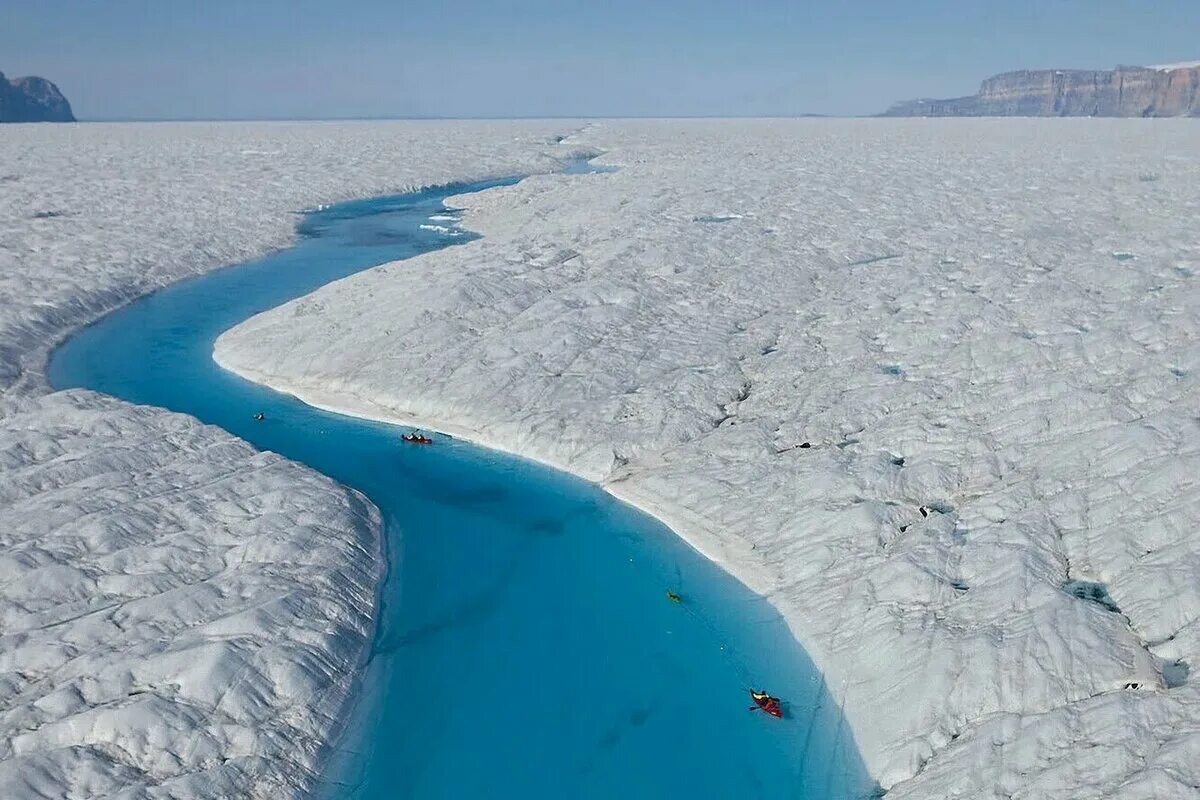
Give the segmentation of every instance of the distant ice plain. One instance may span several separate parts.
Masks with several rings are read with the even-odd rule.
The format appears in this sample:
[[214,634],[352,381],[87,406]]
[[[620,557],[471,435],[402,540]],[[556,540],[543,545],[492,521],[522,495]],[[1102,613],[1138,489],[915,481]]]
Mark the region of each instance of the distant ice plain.
[[[1191,120],[730,120],[597,122],[565,143],[600,149],[620,171],[604,176],[542,177],[457,200],[481,241],[353,276],[242,324],[218,340],[216,359],[242,375],[338,410],[438,427],[585,475],[656,515],[778,605],[840,699],[869,768],[894,797],[1195,797],[1200,785],[1200,688],[1187,674],[1200,657],[1200,382],[1200,139]],[[1071,593],[1089,585],[1110,607]]]

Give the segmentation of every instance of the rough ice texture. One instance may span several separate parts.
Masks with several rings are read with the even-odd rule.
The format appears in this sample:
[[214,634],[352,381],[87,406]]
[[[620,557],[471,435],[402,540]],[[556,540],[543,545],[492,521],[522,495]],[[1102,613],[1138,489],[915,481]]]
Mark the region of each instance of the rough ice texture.
[[288,244],[300,210],[324,203],[465,179],[534,172],[557,166],[555,134],[571,126],[559,121],[502,123],[254,124],[11,126],[0,135],[0,796],[7,798],[279,798],[296,796],[309,787],[366,655],[374,625],[376,585],[382,570],[378,514],[364,498],[305,468],[261,452],[193,419],[80,391],[47,394],[42,366],[49,348],[70,330],[155,287]]
[[177,280],[264,254],[293,240],[298,212],[318,205],[477,178],[499,177],[554,169],[555,133],[571,128],[570,122],[463,122],[136,124],[6,127],[0,140],[0,394],[20,381],[39,383],[47,347],[68,331],[137,296]]
[[239,373],[335,409],[439,427],[572,470],[651,511],[777,604],[841,701],[869,769],[896,797],[1195,797],[1200,785],[1200,692],[1187,670],[1200,662],[1200,238],[1200,138],[1188,121],[847,121],[602,122],[567,141],[605,149],[616,174],[542,177],[458,199],[481,241],[358,274],[246,322],[217,340],[216,359]]
[[338,718],[370,641],[380,556],[377,513],[366,500],[306,468],[250,446],[190,418],[78,391],[40,398],[5,416],[0,431],[0,653],[0,782],[5,797],[279,797],[307,781],[332,722]]

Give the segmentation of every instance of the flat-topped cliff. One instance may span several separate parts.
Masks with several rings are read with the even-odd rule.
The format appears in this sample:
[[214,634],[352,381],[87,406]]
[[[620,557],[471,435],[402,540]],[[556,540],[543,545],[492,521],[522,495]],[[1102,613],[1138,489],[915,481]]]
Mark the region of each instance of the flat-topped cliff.
[[948,99],[920,99],[898,103],[886,111],[882,116],[1068,116],[1157,117],[1200,116],[1200,62],[1162,67],[1138,67],[1120,66],[1112,70],[1025,70],[1003,73],[984,80],[977,95]]

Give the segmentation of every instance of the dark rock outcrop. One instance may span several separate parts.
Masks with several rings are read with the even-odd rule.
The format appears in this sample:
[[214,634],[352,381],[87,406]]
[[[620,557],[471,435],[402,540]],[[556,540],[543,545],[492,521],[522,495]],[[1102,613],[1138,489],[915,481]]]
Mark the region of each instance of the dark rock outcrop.
[[950,99],[922,99],[898,103],[881,116],[1063,116],[1148,117],[1200,116],[1200,66],[1183,65],[1172,68],[1155,68],[1120,66],[1113,70],[1029,70],[1003,73],[983,81],[979,93],[973,96]]
[[69,103],[55,84],[43,78],[32,76],[9,80],[0,72],[0,123],[9,122],[75,122]]

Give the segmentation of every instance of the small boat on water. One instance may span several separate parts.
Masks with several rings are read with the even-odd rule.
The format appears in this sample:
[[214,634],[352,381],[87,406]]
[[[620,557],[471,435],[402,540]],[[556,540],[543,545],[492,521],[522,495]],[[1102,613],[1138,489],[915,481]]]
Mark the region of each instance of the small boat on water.
[[773,717],[780,719],[784,717],[780,699],[772,696],[765,692],[751,689],[749,692],[754,704],[749,710],[759,710]]
[[409,443],[424,445],[432,444],[434,440],[418,432],[402,435],[402,440]]

